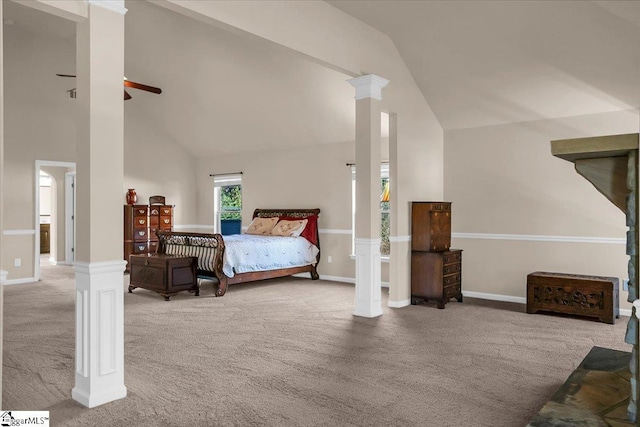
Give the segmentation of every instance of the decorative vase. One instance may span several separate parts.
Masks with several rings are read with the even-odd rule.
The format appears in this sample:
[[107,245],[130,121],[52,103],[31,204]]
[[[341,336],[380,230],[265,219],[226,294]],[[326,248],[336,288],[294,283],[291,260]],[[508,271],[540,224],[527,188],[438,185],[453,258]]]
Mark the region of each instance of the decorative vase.
[[132,205],[136,204],[137,200],[137,195],[135,189],[128,189],[128,191],[126,195],[126,198],[127,204]]

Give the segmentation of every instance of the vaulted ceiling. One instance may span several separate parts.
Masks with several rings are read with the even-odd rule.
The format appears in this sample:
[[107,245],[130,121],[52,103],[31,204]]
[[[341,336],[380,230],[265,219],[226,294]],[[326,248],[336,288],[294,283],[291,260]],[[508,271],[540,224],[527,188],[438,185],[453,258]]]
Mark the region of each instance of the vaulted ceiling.
[[640,93],[640,2],[621,1],[355,1],[336,0],[328,2],[336,7],[387,34],[393,41],[444,129],[467,128],[505,123],[590,114],[638,108]]
[[[640,105],[640,2],[610,1],[376,1],[339,1],[328,3],[387,34],[395,44],[418,85],[445,130],[634,109]],[[354,131],[353,92],[344,75],[273,47],[270,43],[241,37],[142,1],[127,1],[125,74],[132,80],[163,88],[160,97],[134,90],[126,108],[151,117],[156,124],[196,155],[274,148],[352,140]],[[75,26],[71,23],[11,2],[4,2],[6,19],[12,20],[14,29],[58,39],[70,49],[74,48]],[[68,69],[41,70],[52,77],[56,72],[73,72],[74,64],[68,64]],[[64,89],[69,82],[54,83]],[[225,143],[233,136],[236,144]]]

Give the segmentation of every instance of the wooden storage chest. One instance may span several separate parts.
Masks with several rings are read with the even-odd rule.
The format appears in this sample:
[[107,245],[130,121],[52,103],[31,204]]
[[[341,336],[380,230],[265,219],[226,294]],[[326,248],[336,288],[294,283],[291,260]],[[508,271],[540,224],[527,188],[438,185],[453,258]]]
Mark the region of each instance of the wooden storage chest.
[[534,272],[527,275],[527,313],[535,313],[539,311],[593,317],[605,323],[615,324],[615,319],[619,317],[619,279],[614,277],[605,277],[546,272]]
[[154,291],[165,297],[165,300],[169,301],[170,297],[181,291],[193,291],[197,297],[200,294],[197,282],[197,257],[162,254],[139,254],[130,256],[130,285],[128,289],[130,293],[138,287]]

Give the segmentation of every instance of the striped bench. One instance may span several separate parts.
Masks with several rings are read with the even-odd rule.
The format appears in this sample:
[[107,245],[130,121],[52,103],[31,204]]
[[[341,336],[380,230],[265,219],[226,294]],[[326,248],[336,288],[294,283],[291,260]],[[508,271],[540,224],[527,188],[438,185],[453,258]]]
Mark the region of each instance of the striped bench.
[[220,280],[217,273],[222,271],[222,264],[224,248],[224,244],[221,234],[196,233],[156,230],[159,242],[157,253],[197,257],[197,274],[199,278],[215,279]]

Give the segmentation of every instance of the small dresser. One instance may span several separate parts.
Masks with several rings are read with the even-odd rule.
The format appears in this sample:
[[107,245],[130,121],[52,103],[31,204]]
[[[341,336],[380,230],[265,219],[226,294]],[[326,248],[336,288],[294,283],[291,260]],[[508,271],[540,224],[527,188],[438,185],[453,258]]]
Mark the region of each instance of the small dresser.
[[[124,205],[124,258],[128,263],[130,255],[137,254],[156,253],[158,243],[158,239],[155,233],[156,229],[172,231],[173,222],[173,206],[169,205]],[[129,264],[127,264],[126,271],[129,271]]]
[[438,309],[444,309],[447,302],[452,298],[456,298],[458,302],[463,302],[462,287],[462,249],[451,249],[451,202],[412,202],[411,233],[411,303],[415,305],[421,301],[436,301]]
[[411,304],[417,304],[420,299],[429,300],[436,300],[438,308],[443,309],[448,301],[452,298],[456,298],[459,303],[463,301],[461,284],[462,274],[462,250],[457,249],[453,249],[448,251],[438,252],[412,251],[411,264]]

